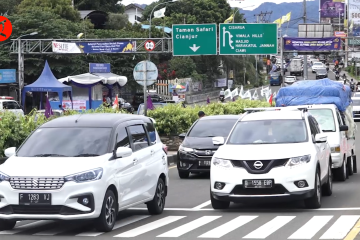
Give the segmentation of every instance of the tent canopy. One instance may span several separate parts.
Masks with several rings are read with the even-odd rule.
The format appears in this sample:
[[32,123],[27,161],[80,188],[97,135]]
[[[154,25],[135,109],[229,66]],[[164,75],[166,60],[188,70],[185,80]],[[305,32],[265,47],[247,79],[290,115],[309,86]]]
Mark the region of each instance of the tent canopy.
[[22,103],[24,104],[25,100],[25,96],[26,92],[57,92],[59,95],[60,104],[62,104],[63,94],[63,92],[70,92],[70,97],[72,100],[72,87],[61,83],[57,79],[53,74],[51,70],[47,61],[46,60],[44,68],[39,78],[33,83],[24,87],[23,89],[22,96]]
[[78,75],[73,76],[69,76],[64,78],[59,79],[58,81],[62,83],[65,82],[72,82],[83,85],[94,85],[98,83],[106,84],[108,85],[112,85],[118,83],[121,87],[125,85],[127,82],[127,77],[123,76],[121,76],[111,73],[87,73]]

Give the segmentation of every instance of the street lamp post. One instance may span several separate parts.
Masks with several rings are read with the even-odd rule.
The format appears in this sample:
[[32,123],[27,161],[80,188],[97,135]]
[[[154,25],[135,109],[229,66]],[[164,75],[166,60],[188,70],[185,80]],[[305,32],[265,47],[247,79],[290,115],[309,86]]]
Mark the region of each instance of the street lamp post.
[[26,34],[22,35],[17,38],[18,42],[18,69],[19,93],[19,104],[21,105],[22,96],[21,91],[21,89],[23,81],[23,70],[24,72],[23,66],[22,51],[21,38],[27,36],[31,36],[36,35],[39,33],[37,32],[33,32],[29,34]]
[[242,8],[237,8],[237,9],[234,13],[232,23],[234,23],[236,13],[245,8],[253,7],[256,5],[249,5],[251,6],[247,6]]

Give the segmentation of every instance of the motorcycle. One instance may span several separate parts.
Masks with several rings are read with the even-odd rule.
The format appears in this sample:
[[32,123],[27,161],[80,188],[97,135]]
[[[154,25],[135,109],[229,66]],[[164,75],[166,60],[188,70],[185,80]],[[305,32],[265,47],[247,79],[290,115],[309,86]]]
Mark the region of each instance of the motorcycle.
[[220,96],[219,99],[221,102],[224,102],[224,96]]
[[327,73],[329,70],[329,66],[326,67]]
[[355,88],[355,84],[353,83],[351,83],[350,86],[352,92],[354,92]]
[[340,75],[338,74],[335,75],[336,80],[339,80]]

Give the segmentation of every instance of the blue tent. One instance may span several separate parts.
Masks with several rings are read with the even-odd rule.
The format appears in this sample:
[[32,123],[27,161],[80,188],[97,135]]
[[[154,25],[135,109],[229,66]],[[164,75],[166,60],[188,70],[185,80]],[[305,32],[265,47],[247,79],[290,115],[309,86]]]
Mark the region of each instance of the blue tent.
[[24,107],[25,100],[25,96],[26,92],[57,92],[59,96],[59,100],[61,105],[62,105],[63,97],[63,92],[69,92],[71,101],[72,101],[72,87],[61,83],[58,80],[53,74],[49,66],[47,61],[46,60],[45,66],[39,78],[33,83],[24,87],[23,89],[22,96],[22,103]]

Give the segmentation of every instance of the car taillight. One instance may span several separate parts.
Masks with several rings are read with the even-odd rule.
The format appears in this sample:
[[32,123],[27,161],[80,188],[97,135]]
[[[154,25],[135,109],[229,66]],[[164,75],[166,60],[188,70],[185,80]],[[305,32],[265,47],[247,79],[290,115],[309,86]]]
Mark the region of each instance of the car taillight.
[[163,145],[163,150],[167,155],[168,153],[168,148],[164,143]]

